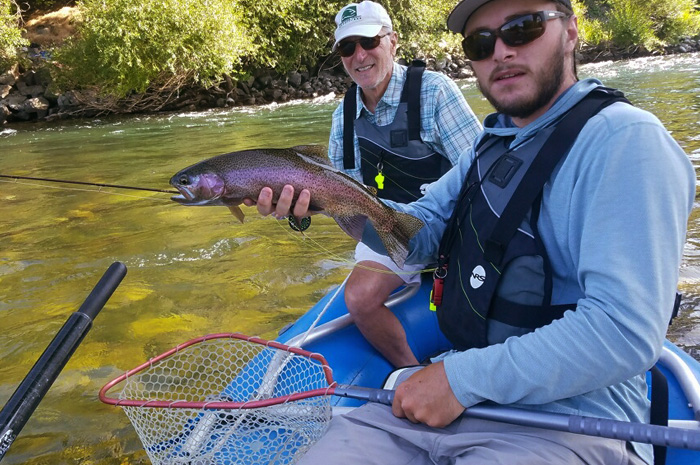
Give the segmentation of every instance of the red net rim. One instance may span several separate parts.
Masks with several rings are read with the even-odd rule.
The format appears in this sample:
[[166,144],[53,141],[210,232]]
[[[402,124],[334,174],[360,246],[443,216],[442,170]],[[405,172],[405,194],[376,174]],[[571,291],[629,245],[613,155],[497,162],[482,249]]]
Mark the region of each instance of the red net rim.
[[[332,376],[332,371],[324,357],[320,354],[289,346],[275,341],[271,341],[238,333],[218,333],[203,336],[189,340],[159,355],[128,371],[104,385],[99,392],[99,399],[104,403],[122,407],[167,408],[192,409],[205,409],[209,410],[222,409],[248,409],[261,408],[318,396],[332,395],[335,389],[335,383]],[[108,391],[131,376],[151,367],[160,361],[193,345],[213,339],[237,339],[292,353],[318,361],[324,372],[328,387],[310,390],[283,396],[244,402],[228,402],[224,401],[208,402],[170,401],[139,400],[133,399],[118,399],[108,396]]]

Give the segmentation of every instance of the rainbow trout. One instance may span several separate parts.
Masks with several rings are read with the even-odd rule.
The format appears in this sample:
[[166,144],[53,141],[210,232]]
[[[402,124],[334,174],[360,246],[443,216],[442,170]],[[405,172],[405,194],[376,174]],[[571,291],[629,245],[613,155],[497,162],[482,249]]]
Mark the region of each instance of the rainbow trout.
[[423,222],[411,215],[393,210],[380,201],[370,189],[330,165],[323,146],[299,146],[288,149],[258,149],[227,153],[200,162],[180,171],[171,178],[170,183],[182,194],[171,198],[176,202],[188,206],[227,206],[235,217],[242,222],[245,216],[239,206],[245,198],[257,199],[259,193],[263,187],[270,186],[275,194],[274,203],[285,184],[294,186],[295,200],[302,188],[311,191],[310,210],[319,211],[333,218],[345,233],[359,242],[367,219],[371,221],[392,260],[402,267],[408,253],[408,241],[423,227]]

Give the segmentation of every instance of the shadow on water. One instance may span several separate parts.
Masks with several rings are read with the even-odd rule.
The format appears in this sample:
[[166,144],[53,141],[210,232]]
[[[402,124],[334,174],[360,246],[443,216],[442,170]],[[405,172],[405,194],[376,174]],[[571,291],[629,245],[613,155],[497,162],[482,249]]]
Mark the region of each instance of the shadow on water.
[[[0,318],[3,330],[0,346],[0,405],[8,398],[68,316],[77,309],[109,264],[119,259],[129,267],[128,275],[97,319],[92,329],[5,458],[2,464],[144,464],[149,463],[131,426],[120,410],[98,402],[98,388],[118,374],[186,340],[208,333],[234,331],[274,338],[278,329],[299,317],[328,290],[340,283],[349,271],[354,244],[330,219],[315,217],[306,239],[292,233],[284,223],[258,217],[254,209],[245,209],[247,220],[241,225],[224,208],[184,208],[170,201],[167,194],[65,189],[54,186],[0,183]],[[199,160],[224,152],[259,147],[286,147],[302,144],[327,144],[331,113],[339,100],[327,98],[316,101],[221,111],[49,123],[0,128],[0,173],[165,188],[172,173]],[[700,158],[700,54],[583,66],[580,76],[600,76],[606,85],[622,88],[636,105],[654,112],[671,131],[698,168]],[[680,289],[687,295],[682,313],[669,330],[669,337],[698,357],[700,344],[700,209],[695,210],[689,223],[688,240],[680,273]],[[480,120],[492,110],[471,81],[459,83]]]

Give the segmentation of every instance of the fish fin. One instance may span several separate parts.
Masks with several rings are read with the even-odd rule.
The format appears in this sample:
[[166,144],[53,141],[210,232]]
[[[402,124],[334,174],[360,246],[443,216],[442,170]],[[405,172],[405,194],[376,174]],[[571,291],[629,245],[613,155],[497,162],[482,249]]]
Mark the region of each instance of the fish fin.
[[377,196],[378,194],[378,190],[376,187],[365,185],[365,187],[373,196]]
[[245,214],[243,212],[239,206],[235,205],[228,206],[228,207],[232,214],[242,223],[244,223]]
[[377,233],[385,247],[389,256],[402,269],[409,252],[409,242],[418,232],[424,225],[423,221],[409,214],[401,212],[394,211],[394,227],[387,231],[382,231],[377,228]]
[[367,217],[363,215],[357,215],[353,216],[348,216],[334,217],[334,219],[343,231],[348,235],[357,241],[361,241],[363,232],[367,219]]
[[326,165],[330,165],[330,161],[328,157],[328,151],[326,147],[321,145],[299,145],[291,148],[294,151],[301,154],[313,159]]

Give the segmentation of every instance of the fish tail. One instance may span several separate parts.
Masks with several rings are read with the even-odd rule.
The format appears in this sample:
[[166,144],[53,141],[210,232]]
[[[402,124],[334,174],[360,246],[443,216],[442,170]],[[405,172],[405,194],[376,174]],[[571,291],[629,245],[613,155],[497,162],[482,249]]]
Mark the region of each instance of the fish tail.
[[399,267],[403,267],[409,252],[408,248],[410,239],[413,238],[424,225],[421,220],[409,214],[401,212],[394,211],[393,220],[393,226],[387,230],[376,230],[385,247],[389,256]]

